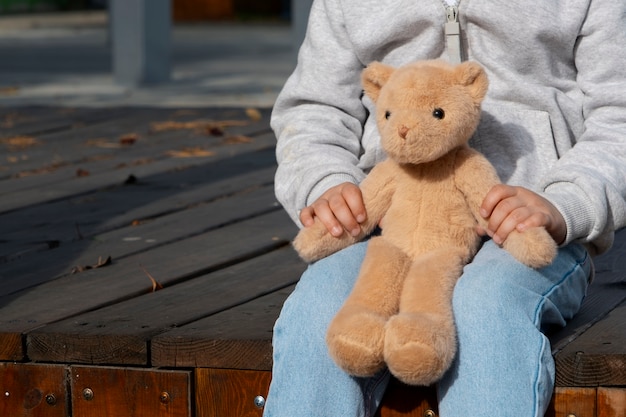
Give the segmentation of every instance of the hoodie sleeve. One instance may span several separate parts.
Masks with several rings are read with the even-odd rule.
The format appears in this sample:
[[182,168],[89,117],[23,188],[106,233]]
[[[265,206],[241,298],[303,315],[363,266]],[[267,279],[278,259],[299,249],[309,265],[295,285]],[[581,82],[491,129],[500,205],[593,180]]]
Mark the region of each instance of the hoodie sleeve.
[[626,43],[626,1],[595,0],[590,2],[587,17],[583,23],[576,47],[575,64],[578,71],[578,83],[584,95],[583,109],[584,129],[575,146],[560,159],[544,184],[545,195],[554,203],[564,216],[567,224],[566,243],[577,241],[594,244],[601,253],[611,246],[614,231],[626,225],[626,58],[624,50]]
[[286,83],[277,100],[272,115],[271,125],[277,137],[277,153],[278,168],[275,178],[275,190],[277,198],[295,222],[300,225],[298,217],[300,210],[311,203],[330,187],[347,181],[359,184],[366,174],[357,166],[362,151],[361,138],[367,113],[361,101],[360,74],[364,66],[356,57],[342,21],[343,13],[337,0],[315,0],[311,9],[307,33],[299,54],[297,67]]

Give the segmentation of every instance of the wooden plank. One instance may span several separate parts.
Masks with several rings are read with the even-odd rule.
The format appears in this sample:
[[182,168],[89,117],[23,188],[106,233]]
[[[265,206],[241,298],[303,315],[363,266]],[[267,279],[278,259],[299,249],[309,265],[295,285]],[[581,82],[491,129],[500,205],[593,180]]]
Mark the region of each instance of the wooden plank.
[[[234,142],[232,136],[242,135],[254,137],[269,133],[269,111],[257,110],[253,114],[243,109],[207,109],[181,110],[148,108],[114,108],[109,111],[110,117],[90,123],[79,121],[59,131],[30,135],[35,140],[18,146],[12,146],[6,141],[5,147],[12,160],[3,174],[17,180],[15,185],[5,182],[0,183],[0,195],[17,187],[31,187],[38,181],[49,182],[72,176],[71,169],[100,160],[119,159],[114,166],[139,160],[145,162],[151,158],[157,158],[167,151],[181,150],[191,146],[214,147]],[[68,172],[60,176],[64,168]]]
[[[275,139],[268,126],[267,112],[259,113],[260,119],[253,119],[240,109],[216,112],[225,115],[239,115],[234,126],[224,128],[227,136],[219,137],[208,135],[206,125],[209,121],[196,121],[186,123],[183,116],[164,121],[165,127],[154,128],[156,114],[156,110],[136,114],[136,120],[132,117],[126,118],[127,130],[122,130],[123,123],[111,123],[99,126],[90,126],[61,134],[35,138],[37,144],[13,157],[18,162],[12,165],[20,177],[0,182],[0,194],[12,193],[11,203],[0,200],[0,213],[24,206],[66,197],[73,194],[84,193],[99,187],[121,184],[132,174],[139,177],[197,165],[208,160],[213,161],[240,153],[274,147]],[[119,140],[132,127],[131,145],[120,145]],[[229,121],[218,120],[214,123],[232,123]],[[34,190],[40,190],[39,198]],[[82,174],[77,178],[79,169]],[[29,172],[40,175],[28,175]],[[193,128],[185,128],[188,124]]]
[[621,388],[605,387],[599,387],[597,390],[597,417],[626,417],[626,388],[622,387]]
[[123,109],[81,108],[38,106],[24,106],[16,107],[12,106],[10,107],[0,107],[0,139],[4,139],[19,136],[36,136],[49,133],[66,131],[82,125],[102,122],[102,121],[113,117],[117,117],[126,111]]
[[[215,230],[209,233],[157,248],[149,252],[124,259],[109,266],[72,275],[0,299],[0,332],[1,360],[20,360],[26,356],[18,339],[27,332],[47,324],[94,310],[98,310],[85,318],[66,321],[58,331],[82,332],[83,327],[87,328],[92,319],[98,321],[90,331],[94,334],[87,340],[94,340],[96,352],[106,347],[97,347],[98,332],[125,325],[116,313],[121,305],[116,303],[150,293],[153,289],[148,273],[166,288],[206,274],[214,274],[196,280],[196,284],[217,282],[216,288],[229,284],[221,281],[229,277],[229,272],[220,270],[234,263],[255,257],[287,244],[295,233],[295,226],[279,211]],[[61,362],[70,362],[71,355],[82,357],[79,353],[69,352],[65,361],[64,346],[55,344],[56,351],[47,352],[45,345],[32,347],[30,358],[43,360],[54,356]],[[172,324],[167,321],[161,322],[161,307],[150,304],[144,313],[149,316],[151,327],[146,330],[160,332]],[[245,287],[250,276],[233,279],[233,285],[238,282]],[[209,299],[201,299],[200,303],[205,306],[208,313],[219,309],[205,303]],[[104,353],[108,362],[116,363],[115,352]],[[103,311],[111,313],[113,317],[103,316],[100,322],[99,311],[108,306],[113,306]],[[134,313],[132,304],[127,306],[131,318]],[[70,346],[76,343],[75,349],[79,349],[82,342],[74,341]],[[54,328],[42,328],[54,335]],[[235,288],[231,288],[232,298],[236,299]],[[146,340],[139,340],[140,344],[145,348]],[[184,306],[189,303],[183,299],[180,304]],[[280,275],[275,277],[276,281],[284,279]],[[251,291],[258,287],[254,281]],[[284,256],[284,251],[273,256]],[[107,319],[111,319],[111,326],[107,325]],[[98,357],[88,359],[97,362]],[[44,332],[40,337],[47,340]],[[73,336],[65,334],[71,340]],[[151,295],[160,294],[163,290]]]
[[438,410],[437,392],[434,386],[428,387],[418,387],[405,385],[396,379],[392,377],[379,409],[375,415],[377,417],[436,417]]
[[272,374],[268,371],[244,371],[200,368],[195,370],[196,394],[196,417],[221,417],[226,416],[249,417],[261,417],[263,409],[259,397],[266,399]]
[[52,249],[71,241],[97,239],[98,234],[159,218],[195,205],[209,203],[217,199],[227,197],[250,188],[272,184],[275,167],[275,159],[273,149],[243,154],[195,168],[154,176],[138,184],[127,186],[110,187],[92,194],[44,205],[27,207],[0,216],[0,277],[3,269],[1,263],[23,258],[31,253]]
[[[82,163],[129,150],[130,147],[105,148],[96,146],[96,139],[107,139],[114,144],[119,145],[119,136],[134,133],[137,126],[148,125],[150,119],[162,114],[142,108],[135,109],[113,108],[98,110],[98,113],[84,115],[84,109],[79,111],[71,109],[59,120],[47,122],[45,116],[38,114],[33,115],[29,113],[19,116],[28,120],[28,124],[4,131],[3,147],[7,152],[4,159],[6,162],[1,177],[4,181],[0,182],[0,195],[12,190],[15,186],[28,185],[38,176],[43,181],[48,181],[47,177],[41,178],[69,165]],[[31,138],[31,141],[21,141],[9,140],[16,137]],[[14,181],[5,181],[9,179],[18,180],[17,185],[13,185]],[[55,114],[56,108],[51,108],[50,113]]]
[[[4,221],[0,223],[2,234],[15,233],[21,228],[13,222],[18,222],[26,227],[43,226],[32,217],[43,218],[55,225],[61,223],[65,225],[71,217],[82,214],[79,220],[86,224],[81,230],[84,235],[94,234],[86,229],[90,221],[98,220],[104,216],[109,217],[122,214],[127,210],[145,206],[167,196],[175,200],[173,207],[181,206],[180,195],[189,194],[197,187],[214,185],[216,190],[203,198],[193,197],[190,203],[210,200],[220,195],[227,194],[239,189],[246,189],[246,184],[253,185],[258,183],[249,178],[244,178],[246,174],[270,168],[276,169],[274,149],[269,147],[258,151],[237,153],[226,158],[206,160],[204,164],[155,175],[125,186],[121,185],[99,190],[90,196],[71,199],[64,202],[48,204],[44,207],[26,207],[17,212],[1,215]],[[242,184],[228,184],[227,180],[233,178]],[[155,212],[150,209],[152,213],[158,214],[159,210]],[[59,221],[54,218],[61,215]],[[229,190],[222,192],[224,188]]]
[[581,417],[595,417],[597,412],[596,403],[596,388],[574,388],[556,387],[551,402],[547,411],[544,417],[570,417],[574,416]]
[[[284,248],[199,278],[139,297],[43,327],[30,332],[27,337],[27,354],[32,360],[92,364],[115,364],[150,365],[148,346],[151,338],[173,327],[181,326],[247,302],[294,283],[300,277],[293,274],[293,263],[298,261],[294,252],[289,246]],[[259,274],[259,271],[268,271],[271,264],[271,273]],[[147,269],[157,274],[158,269]]]
[[229,198],[218,199],[208,204],[202,204],[148,221],[138,221],[135,226],[129,222],[127,227],[96,235],[89,239],[84,239],[62,244],[56,249],[43,252],[3,265],[0,272],[0,295],[9,294],[55,278],[71,274],[81,268],[94,265],[108,258],[117,261],[139,253],[183,239],[202,234],[226,225],[279,210],[270,185],[239,193]]
[[626,300],[612,311],[603,319],[596,323],[557,354],[555,359],[557,367],[556,381],[558,386],[613,386],[626,385]]
[[[284,301],[294,288],[290,286],[252,301],[187,325],[173,329],[152,339],[151,350],[153,366],[170,367],[210,367],[230,369],[263,370],[272,370],[272,330]],[[294,265],[293,276],[298,278],[305,268],[304,264],[298,262]]]
[[67,379],[68,371],[67,367],[58,365],[34,364],[0,363],[0,416],[64,417],[70,415]]
[[189,371],[173,371],[146,369],[71,366],[71,381],[72,415],[84,417],[118,416],[133,417],[153,416],[158,417],[191,417],[191,375]]
[[200,166],[208,162],[230,157],[236,152],[255,151],[269,149],[275,145],[275,139],[272,133],[258,137],[255,141],[249,143],[225,145],[212,149],[213,154],[195,158],[181,158],[174,156],[155,160],[149,164],[126,165],[116,169],[117,164],[109,165],[98,173],[84,176],[73,175],[69,178],[55,183],[54,186],[45,186],[17,191],[11,193],[11,199],[0,199],[0,214],[16,210],[23,207],[66,199],[70,197],[94,192],[105,187],[117,186],[129,183],[129,178],[133,179],[132,183],[149,182],[152,176],[177,170]]

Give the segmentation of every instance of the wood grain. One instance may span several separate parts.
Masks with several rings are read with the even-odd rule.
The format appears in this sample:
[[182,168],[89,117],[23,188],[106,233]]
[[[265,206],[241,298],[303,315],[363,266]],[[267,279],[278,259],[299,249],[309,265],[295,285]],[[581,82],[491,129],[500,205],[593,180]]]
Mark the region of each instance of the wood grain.
[[573,416],[580,417],[596,417],[596,388],[571,388],[557,387],[554,392],[553,397],[545,417],[569,417]]
[[70,415],[68,388],[67,382],[68,368],[61,365],[0,363],[0,416],[30,416],[53,417],[64,417]]
[[127,368],[89,367],[72,366],[71,371],[72,415],[84,417],[120,416],[131,417],[191,417],[191,373],[184,371],[147,370]]
[[626,301],[610,312],[604,319],[600,320],[563,349],[556,357],[557,371],[556,381],[558,386],[613,386],[626,385]]
[[[438,412],[438,407],[436,390],[434,386],[428,387],[415,387],[406,385],[392,377],[390,381],[380,407],[375,416],[380,417],[435,417]],[[436,414],[429,414],[431,412]]]
[[608,387],[599,387],[597,391],[597,404],[598,410],[597,417],[626,417],[626,388]]
[[[32,360],[94,364],[124,364],[149,365],[148,347],[151,338],[170,328],[187,324],[244,303],[294,283],[299,279],[299,275],[294,276],[291,264],[285,261],[289,256],[296,257],[292,249],[287,247],[192,280],[152,293],[46,326],[29,333],[27,339],[27,354]],[[270,274],[258,274],[260,270],[270,264],[275,266]],[[158,269],[148,268],[156,274]]]
[[[210,367],[247,370],[272,370],[272,329],[284,301],[293,289],[293,285],[257,299],[206,318],[169,331],[153,338],[151,343],[152,361],[153,366],[180,367]],[[305,266],[294,258],[294,277],[298,277]]]
[[200,368],[195,371],[196,391],[196,417],[222,417],[226,416],[249,417],[261,417],[263,409],[255,405],[255,400],[257,396],[267,397],[271,376],[271,372],[230,370]]

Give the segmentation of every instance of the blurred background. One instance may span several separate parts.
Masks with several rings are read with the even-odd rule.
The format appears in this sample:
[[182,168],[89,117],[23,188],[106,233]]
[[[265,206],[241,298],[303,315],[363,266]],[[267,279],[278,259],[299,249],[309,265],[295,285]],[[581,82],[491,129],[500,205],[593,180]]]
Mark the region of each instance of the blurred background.
[[271,107],[284,82],[295,66],[297,49],[303,36],[310,0],[0,0],[0,106],[34,105],[97,106],[139,105],[162,106],[246,106]]

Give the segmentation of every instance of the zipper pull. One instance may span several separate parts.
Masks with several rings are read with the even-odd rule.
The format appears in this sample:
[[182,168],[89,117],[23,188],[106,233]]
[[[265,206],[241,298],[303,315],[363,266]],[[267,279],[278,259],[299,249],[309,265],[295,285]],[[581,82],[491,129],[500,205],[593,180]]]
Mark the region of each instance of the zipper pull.
[[445,25],[445,32],[446,48],[449,60],[453,64],[460,64],[462,60],[461,53],[460,25],[458,19],[458,6],[447,6],[446,9],[447,21]]

